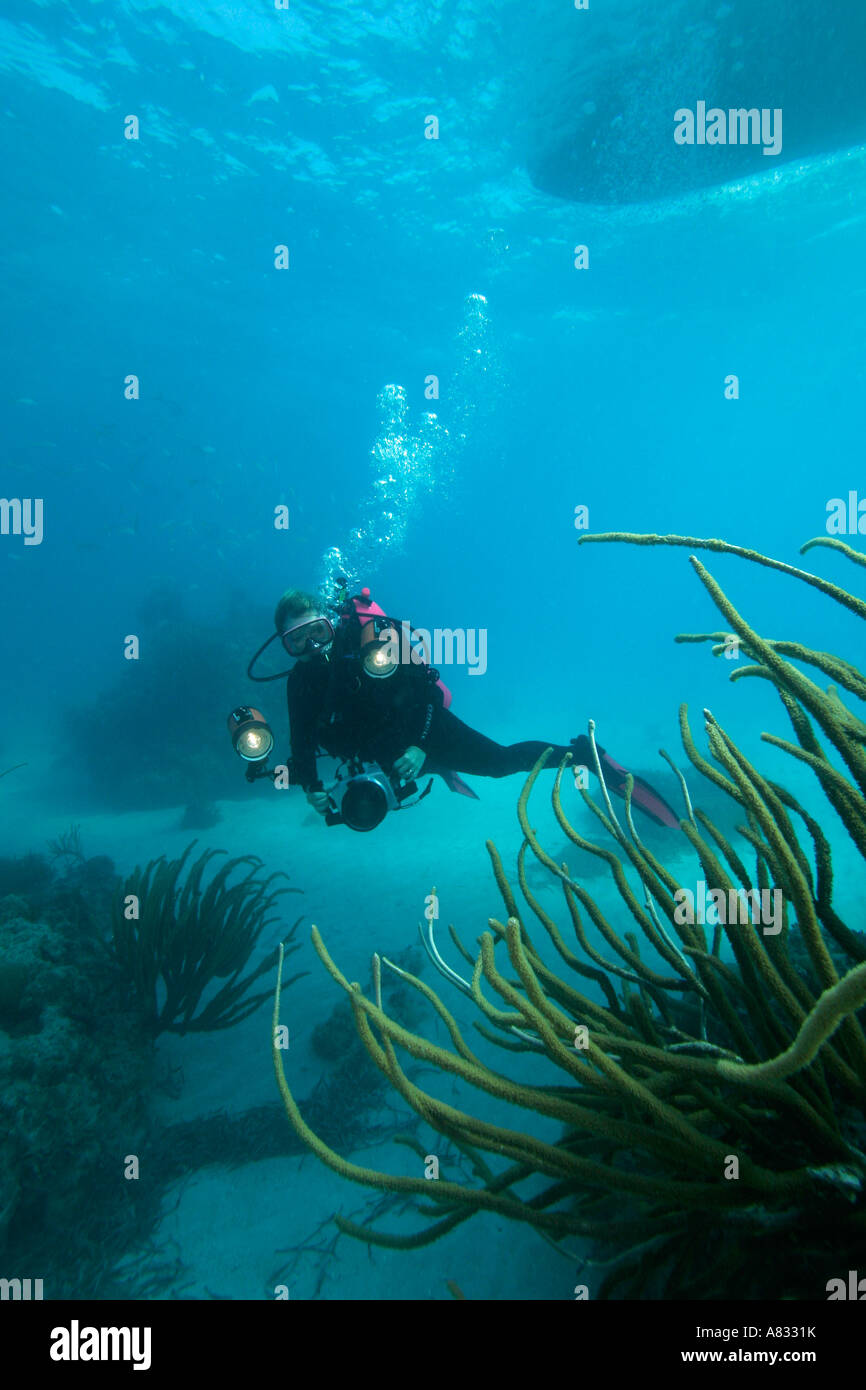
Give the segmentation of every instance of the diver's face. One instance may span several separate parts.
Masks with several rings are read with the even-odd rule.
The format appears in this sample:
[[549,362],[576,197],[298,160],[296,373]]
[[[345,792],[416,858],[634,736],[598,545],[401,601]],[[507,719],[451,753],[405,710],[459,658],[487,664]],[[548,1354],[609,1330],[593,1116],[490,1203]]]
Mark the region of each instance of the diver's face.
[[309,610],[296,617],[288,631],[282,635],[283,644],[287,651],[298,661],[309,662],[318,652],[329,648],[333,633],[331,626],[314,610]]
[[[298,657],[299,661],[308,662],[312,659],[313,649],[308,646]],[[300,623],[306,623],[314,621],[317,615],[311,611],[308,610],[299,620]]]

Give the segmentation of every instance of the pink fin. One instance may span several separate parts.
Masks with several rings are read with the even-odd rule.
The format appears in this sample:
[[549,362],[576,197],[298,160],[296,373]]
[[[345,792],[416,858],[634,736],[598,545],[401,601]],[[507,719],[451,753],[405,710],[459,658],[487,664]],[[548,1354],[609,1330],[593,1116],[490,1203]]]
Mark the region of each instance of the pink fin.
[[451,791],[459,793],[472,799],[480,799],[477,795],[459,775],[459,774],[449,769],[441,769],[437,768],[438,775],[445,781]]

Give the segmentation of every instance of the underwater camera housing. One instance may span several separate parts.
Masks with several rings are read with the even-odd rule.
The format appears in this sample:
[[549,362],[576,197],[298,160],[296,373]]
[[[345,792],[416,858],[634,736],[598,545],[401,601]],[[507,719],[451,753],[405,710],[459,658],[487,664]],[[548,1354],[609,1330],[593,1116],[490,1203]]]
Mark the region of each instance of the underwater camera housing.
[[391,777],[377,764],[364,764],[354,759],[348,766],[348,776],[337,780],[328,793],[335,810],[326,811],[325,820],[328,826],[343,824],[356,831],[363,832],[375,829],[384,819],[388,811],[404,808],[409,798],[417,796],[418,801],[429,791],[432,783],[418,796],[417,782],[411,781],[402,787],[396,778]]

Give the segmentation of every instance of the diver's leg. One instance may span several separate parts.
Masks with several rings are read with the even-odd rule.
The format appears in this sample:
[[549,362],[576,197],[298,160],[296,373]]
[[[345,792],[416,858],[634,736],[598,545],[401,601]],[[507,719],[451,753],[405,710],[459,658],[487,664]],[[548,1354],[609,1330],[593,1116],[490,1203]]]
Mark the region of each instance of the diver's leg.
[[561,745],[539,741],[526,741],[510,745],[501,745],[465,724],[450,711],[440,710],[435,717],[428,742],[427,751],[431,764],[438,764],[457,772],[497,778],[531,770],[546,747],[552,747],[553,751],[548,761],[549,767],[556,768],[567,752],[575,752],[571,745]]
[[[497,778],[532,769],[546,747],[553,749],[546,765],[555,770],[568,752],[572,754],[573,765],[584,765],[594,772],[594,762],[589,738],[585,734],[572,739],[568,745],[548,744],[538,741],[526,741],[510,745],[500,745],[465,724],[449,711],[440,710],[431,729],[427,752],[432,771],[437,765],[457,772]],[[632,790],[632,801],[659,824],[675,828],[679,823],[677,815],[661,795],[649,784],[635,775]],[[625,795],[628,772],[597,745],[599,762],[610,790],[620,796]]]

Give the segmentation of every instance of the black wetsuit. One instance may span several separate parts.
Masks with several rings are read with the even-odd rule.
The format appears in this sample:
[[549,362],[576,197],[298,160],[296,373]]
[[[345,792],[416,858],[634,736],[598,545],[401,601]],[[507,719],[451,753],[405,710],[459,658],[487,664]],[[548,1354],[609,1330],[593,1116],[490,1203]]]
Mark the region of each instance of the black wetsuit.
[[451,771],[497,778],[530,770],[546,747],[554,747],[548,765],[555,768],[568,751],[581,763],[589,762],[589,743],[584,737],[566,746],[531,740],[503,746],[468,726],[444,707],[442,692],[435,684],[436,672],[421,664],[406,663],[385,679],[372,679],[360,673],[358,662],[346,655],[339,631],[328,659],[320,654],[295,666],[286,681],[292,752],[292,781],[307,790],[320,785],[316,769],[316,748],[338,758],[356,756],[365,761],[376,761],[389,773],[393,764],[412,745],[426,754],[422,774]]

